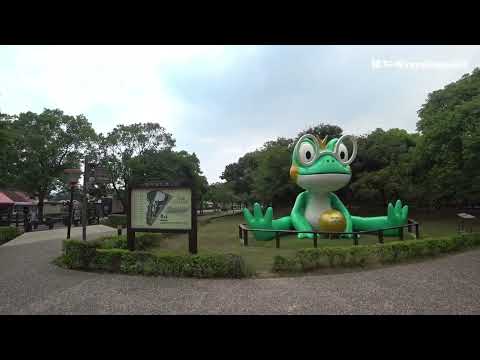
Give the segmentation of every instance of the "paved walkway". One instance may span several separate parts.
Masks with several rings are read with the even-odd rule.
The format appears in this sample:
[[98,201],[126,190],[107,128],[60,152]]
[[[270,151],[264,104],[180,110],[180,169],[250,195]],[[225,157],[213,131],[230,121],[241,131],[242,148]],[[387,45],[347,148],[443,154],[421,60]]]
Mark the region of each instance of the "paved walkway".
[[[65,236],[65,229],[26,234],[0,247],[0,314],[480,314],[480,249],[413,264],[407,264],[366,271],[338,274],[283,278],[236,280],[203,280],[88,273],[63,269],[57,267],[49,262],[60,253],[61,241]],[[88,233],[97,236],[110,233],[114,234],[115,230],[100,225],[88,226]],[[73,228],[72,237],[81,238],[81,228]]]

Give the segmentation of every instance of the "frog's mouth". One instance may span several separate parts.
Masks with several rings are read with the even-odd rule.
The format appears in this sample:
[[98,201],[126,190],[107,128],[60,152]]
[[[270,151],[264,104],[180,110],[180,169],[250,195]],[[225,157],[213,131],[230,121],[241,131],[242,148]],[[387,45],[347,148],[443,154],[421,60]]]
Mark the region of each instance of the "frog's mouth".
[[307,190],[314,191],[322,191],[329,192],[338,190],[342,188],[347,185],[351,178],[351,173],[343,173],[333,172],[331,173],[319,173],[307,174],[303,175],[299,174],[297,178],[297,184],[301,187]]

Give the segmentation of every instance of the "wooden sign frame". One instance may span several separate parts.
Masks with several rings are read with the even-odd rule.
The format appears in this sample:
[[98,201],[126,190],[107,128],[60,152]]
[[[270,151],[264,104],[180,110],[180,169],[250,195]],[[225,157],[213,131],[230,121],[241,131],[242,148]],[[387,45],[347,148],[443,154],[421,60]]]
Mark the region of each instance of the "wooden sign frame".
[[[194,189],[191,183],[187,181],[171,182],[159,181],[151,180],[140,184],[128,185],[127,207],[126,211],[127,217],[127,241],[128,249],[132,251],[135,249],[135,232],[173,233],[189,233],[189,253],[194,254],[198,253],[197,232],[197,214],[195,200]],[[144,189],[147,188],[172,189],[183,189],[188,188],[191,192],[191,230],[179,229],[159,229],[137,228],[132,228],[131,197],[133,189]]]

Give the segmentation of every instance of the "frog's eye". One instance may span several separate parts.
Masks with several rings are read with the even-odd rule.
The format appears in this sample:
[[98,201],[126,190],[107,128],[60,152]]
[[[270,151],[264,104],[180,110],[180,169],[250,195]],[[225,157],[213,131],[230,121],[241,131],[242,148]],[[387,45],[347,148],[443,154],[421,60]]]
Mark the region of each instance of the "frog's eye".
[[338,155],[342,162],[346,162],[348,159],[348,150],[346,146],[343,143],[339,145],[338,154]]
[[[355,138],[351,136],[347,135],[343,135],[335,144],[334,152],[338,160],[342,162],[343,164],[347,165],[351,164],[354,160],[356,156],[357,152],[357,142]],[[351,153],[347,147],[347,144],[351,146]],[[351,145],[346,141],[350,139]]]
[[298,152],[298,157],[300,161],[303,165],[309,165],[314,161],[316,154],[316,152],[314,147],[310,142],[304,141],[306,142],[301,143]]

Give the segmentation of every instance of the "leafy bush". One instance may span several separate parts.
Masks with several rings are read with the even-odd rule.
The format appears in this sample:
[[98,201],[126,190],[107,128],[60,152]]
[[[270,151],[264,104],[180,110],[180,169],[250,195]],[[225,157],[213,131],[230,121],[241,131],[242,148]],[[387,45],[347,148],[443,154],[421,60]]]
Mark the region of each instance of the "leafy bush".
[[325,268],[365,266],[369,264],[378,263],[385,264],[399,262],[408,259],[430,256],[434,256],[442,253],[446,253],[480,245],[480,233],[475,233],[439,239],[397,241],[384,244],[363,245],[344,247],[330,247],[306,249],[299,250],[293,257],[289,258],[277,255],[274,259],[273,272],[303,272]]
[[0,227],[0,244],[6,243],[7,242],[13,239],[21,234],[21,233],[17,228],[8,226],[4,226]]
[[297,259],[293,259],[285,257],[280,255],[276,255],[274,258],[274,266],[273,264],[274,271],[281,272],[288,272],[293,273],[302,271],[300,263],[295,260]]
[[203,278],[242,278],[250,275],[243,258],[237,255],[231,254],[185,255],[158,255],[143,251],[136,251],[132,252],[124,249],[102,248],[102,242],[88,242],[73,240],[64,240],[64,254],[56,261],[71,269],[96,270],[129,274],[176,276],[181,276]]
[[[127,239],[126,235],[119,236],[115,235],[114,236],[104,237],[98,240],[97,239],[98,246],[96,247],[103,249],[128,249],[127,243]],[[157,239],[161,238],[161,234],[147,233],[137,233],[135,237],[135,250],[145,250]]]
[[113,272],[118,272],[120,271],[122,256],[128,250],[116,249],[111,249],[105,250],[101,249],[97,249],[93,261],[92,268],[102,271]]
[[65,265],[69,268],[80,269],[88,269],[93,261],[96,255],[96,250],[97,244],[94,242],[83,241],[77,240],[65,240],[63,243],[63,261]]

